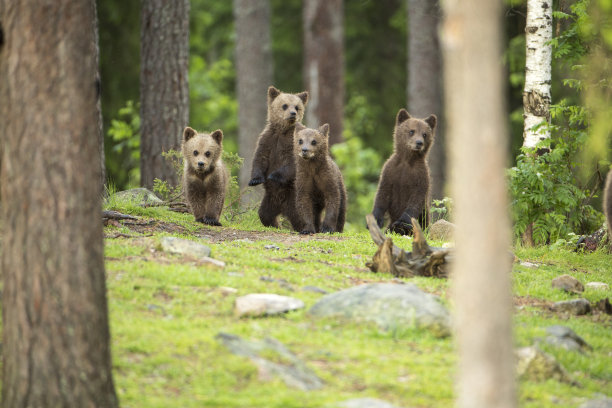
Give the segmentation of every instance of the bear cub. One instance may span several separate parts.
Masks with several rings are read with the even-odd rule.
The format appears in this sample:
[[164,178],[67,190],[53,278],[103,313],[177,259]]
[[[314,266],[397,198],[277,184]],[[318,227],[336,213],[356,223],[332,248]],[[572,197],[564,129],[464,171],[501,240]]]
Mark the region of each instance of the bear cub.
[[400,109],[396,117],[394,133],[394,152],[384,164],[380,178],[373,210],[373,215],[382,229],[384,221],[384,215],[388,212],[390,216],[389,230],[402,235],[406,235],[412,232],[411,218],[419,219],[423,214],[427,215],[430,185],[429,167],[426,161],[427,155],[434,141],[437,118],[433,114],[425,119],[414,118],[404,109]]
[[196,221],[215,226],[221,226],[219,220],[223,207],[229,176],[228,172],[221,158],[223,134],[221,130],[217,130],[211,133],[199,133],[190,127],[186,127],[183,133],[182,152],[184,159],[183,188],[187,201]]
[[[329,136],[329,125],[325,124],[318,129],[310,129],[299,123],[295,127],[294,145],[296,161],[296,197],[298,213],[304,225],[300,233],[307,234],[318,232],[330,233],[343,231],[346,214],[346,192],[341,172],[337,165],[330,156],[328,144]],[[325,216],[321,223],[321,216],[324,209]]]
[[295,198],[295,160],[293,154],[293,136],[296,123],[301,122],[308,99],[308,92],[293,94],[281,92],[271,85],[268,90],[267,101],[268,111],[266,125],[258,139],[253,161],[251,177],[249,187],[264,183],[265,193],[258,212],[261,221],[264,226],[278,227],[277,217],[281,214],[289,220],[294,230],[299,231],[302,225],[296,209]]

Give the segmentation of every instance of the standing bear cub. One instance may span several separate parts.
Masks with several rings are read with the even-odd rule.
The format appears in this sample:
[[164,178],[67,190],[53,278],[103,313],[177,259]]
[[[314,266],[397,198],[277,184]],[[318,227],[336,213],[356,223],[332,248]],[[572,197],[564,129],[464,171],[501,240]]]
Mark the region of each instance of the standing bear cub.
[[385,213],[389,212],[390,217],[389,231],[405,235],[412,233],[411,217],[417,219],[428,209],[430,182],[429,168],[426,159],[429,150],[433,144],[437,119],[433,114],[423,120],[411,117],[405,109],[400,109],[397,115],[394,133],[394,151],[383,167],[374,204],[373,214],[380,228],[383,226]]
[[221,226],[219,220],[222,210],[228,182],[229,174],[221,158],[222,154],[222,144],[223,134],[221,130],[217,130],[209,134],[205,133],[198,133],[190,127],[186,127],[183,133],[182,152],[184,159],[183,188],[189,205],[196,221],[215,226]]
[[[329,137],[329,125],[325,124],[317,130],[308,128],[298,123],[295,129],[294,143],[296,162],[296,197],[298,213],[304,225],[300,233],[305,234],[311,234],[317,232],[342,232],[344,227],[346,212],[346,192],[341,172],[329,153],[328,141]],[[325,209],[325,216],[321,224],[321,214]]]
[[293,136],[296,123],[301,122],[308,99],[308,93],[304,92],[296,94],[283,93],[271,85],[268,90],[267,103],[268,108],[267,123],[258,140],[253,162],[251,178],[248,185],[253,186],[264,183],[265,193],[258,212],[261,221],[264,226],[278,227],[277,217],[280,213],[289,220],[294,230],[301,231],[302,224],[296,210],[295,197],[295,162],[293,154]]

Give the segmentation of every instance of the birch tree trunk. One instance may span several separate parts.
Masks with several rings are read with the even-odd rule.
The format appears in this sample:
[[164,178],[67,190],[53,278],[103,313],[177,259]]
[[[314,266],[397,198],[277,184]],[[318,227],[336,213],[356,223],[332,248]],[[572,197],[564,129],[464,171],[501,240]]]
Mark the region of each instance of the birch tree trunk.
[[447,152],[450,160],[451,189],[454,202],[456,251],[451,271],[452,291],[455,307],[456,340],[458,345],[459,359],[456,383],[458,408],[513,408],[517,406],[512,334],[511,261],[508,251],[510,247],[510,227],[504,169],[508,136],[506,127],[507,117],[504,107],[505,94],[503,88],[501,2],[486,0],[445,0],[444,5],[445,18],[442,41],[444,56],[444,69],[448,146]]
[[[439,118],[443,118],[442,97],[442,69],[438,33],[438,25],[440,18],[439,2],[431,0],[407,0],[408,44],[407,64],[408,78],[407,99],[408,112],[417,117],[426,117],[431,114],[436,114]],[[446,161],[444,144],[444,120],[439,120],[436,130],[436,139],[428,156],[431,179],[431,198],[440,199],[444,197],[444,186],[446,181],[445,172]]]
[[1,248],[2,296],[2,407],[118,407],[112,379],[103,251],[103,238],[99,181],[101,173],[98,132],[100,116],[97,110],[98,90],[95,81],[96,67],[93,0],[54,0],[41,5],[39,0],[0,0],[0,19],[4,33],[0,46],[0,132],[3,148],[2,166],[0,170],[0,194],[3,200],[0,215],[4,235]]
[[175,170],[169,162],[163,158],[162,152],[172,149],[179,150],[184,127],[188,124],[189,114],[188,66],[189,54],[189,15],[190,5],[189,0],[142,0],[141,23],[141,73],[140,77],[141,155],[141,186],[152,189],[155,177],[175,185],[179,183]]
[[304,57],[304,70],[305,86],[309,93],[309,103],[305,115],[305,123],[310,127],[316,128],[325,123],[330,123],[330,145],[342,142],[344,98],[344,59],[343,36],[343,0],[304,0],[303,7]]
[[542,127],[538,129],[532,129],[543,122],[550,122],[551,80],[552,47],[549,43],[552,39],[552,4],[550,0],[527,0],[526,38],[526,57],[525,86],[523,94],[524,115],[524,138],[523,147],[534,147],[540,141],[551,137],[550,131]]
[[[248,185],[257,139],[266,122],[267,112],[266,96],[268,86],[272,85],[273,67],[270,30],[270,6],[268,0],[234,0],[233,4],[236,34],[236,49],[237,91],[239,110],[239,127],[238,142],[239,156],[244,159],[239,176],[239,183],[242,190]],[[263,186],[258,186],[255,193],[253,188],[247,189],[248,196],[243,197],[243,203],[257,201],[263,194]]]

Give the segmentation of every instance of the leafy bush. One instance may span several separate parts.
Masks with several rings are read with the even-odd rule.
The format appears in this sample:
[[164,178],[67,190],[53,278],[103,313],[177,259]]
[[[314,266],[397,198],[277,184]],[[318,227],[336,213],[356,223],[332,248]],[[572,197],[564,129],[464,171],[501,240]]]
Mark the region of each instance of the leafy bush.
[[111,119],[111,125],[107,132],[111,144],[106,148],[111,150],[106,152],[106,167],[108,176],[117,187],[121,189],[136,187],[140,184],[140,118],[139,114],[140,104],[132,101],[127,101],[125,106],[118,111],[118,119]]

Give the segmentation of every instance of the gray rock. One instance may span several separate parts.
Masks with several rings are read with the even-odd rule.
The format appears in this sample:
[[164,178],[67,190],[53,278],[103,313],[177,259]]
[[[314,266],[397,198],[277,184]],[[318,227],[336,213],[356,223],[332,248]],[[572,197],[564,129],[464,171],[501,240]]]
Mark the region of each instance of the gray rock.
[[235,313],[237,317],[246,316],[255,316],[274,315],[284,313],[290,311],[299,309],[304,307],[304,301],[290,297],[273,294],[259,293],[257,294],[250,294],[237,298],[235,302]]
[[[258,367],[260,379],[267,380],[274,376],[280,377],[287,386],[306,391],[318,389],[323,386],[323,381],[300,360],[281,343],[271,338],[267,338],[262,341],[247,341],[235,335],[224,333],[219,333],[215,338],[229,349],[234,354],[247,357]],[[274,362],[260,356],[263,352],[267,356],[274,355]]]
[[521,261],[519,264],[522,266],[529,268],[538,268],[540,265],[536,263],[534,263],[527,261]]
[[357,399],[352,399],[340,402],[332,406],[339,408],[400,408],[387,402],[379,399],[371,398],[359,398]]
[[601,397],[603,398],[599,398],[588,401],[581,405],[580,406],[579,408],[612,408],[612,399],[607,397]]
[[570,313],[576,315],[583,315],[589,313],[591,309],[589,301],[583,298],[566,301],[561,301],[557,302],[552,305],[552,310],[558,312],[565,312]]
[[211,250],[208,246],[203,245],[193,241],[174,237],[161,237],[161,243],[162,249],[167,252],[175,254],[187,255],[196,258],[206,258],[210,256]]
[[302,287],[302,290],[321,294],[328,294],[329,292],[323,289],[316,286],[309,285],[305,285],[307,286]]
[[276,245],[272,244],[268,245],[265,245],[264,248],[270,250],[280,250],[280,247]]
[[450,319],[448,311],[439,301],[438,297],[423,292],[412,284],[401,285],[383,283],[362,285],[327,295],[321,298],[309,311],[312,316],[319,317],[339,317],[354,321],[366,321],[373,322],[383,329],[388,329],[422,327],[430,329],[436,335],[441,337],[450,335]]
[[579,351],[581,352],[585,349],[591,349],[591,346],[571,329],[567,327],[559,325],[546,327],[547,336],[544,341],[552,345],[573,351]]
[[518,359],[517,370],[519,377],[534,381],[544,381],[552,378],[561,382],[575,384],[564,368],[550,355],[544,352],[535,346],[520,348],[516,353]]
[[113,195],[115,199],[122,201],[126,201],[141,205],[146,204],[156,204],[163,203],[163,201],[157,197],[154,193],[149,190],[145,188],[137,188],[118,192]]
[[447,241],[451,240],[454,234],[455,229],[455,225],[443,219],[440,219],[430,226],[428,230],[428,238],[431,240],[436,240]]
[[556,289],[561,289],[571,293],[579,293],[584,291],[584,287],[580,281],[573,277],[569,275],[565,274],[553,279],[552,282],[552,287]]
[[588,282],[585,286],[587,289],[594,290],[602,291],[609,290],[610,286],[606,283],[602,282]]

